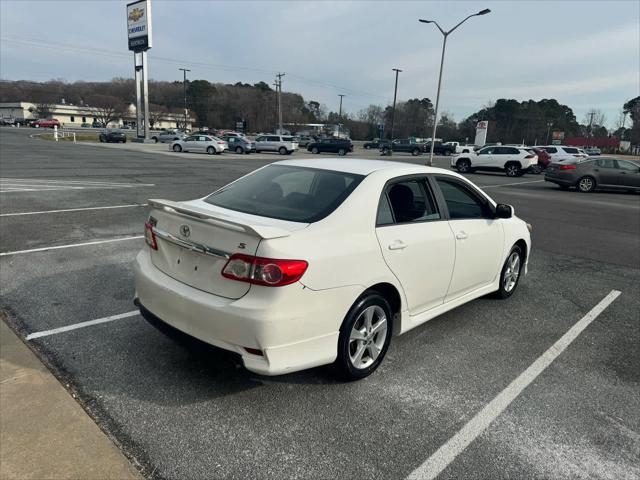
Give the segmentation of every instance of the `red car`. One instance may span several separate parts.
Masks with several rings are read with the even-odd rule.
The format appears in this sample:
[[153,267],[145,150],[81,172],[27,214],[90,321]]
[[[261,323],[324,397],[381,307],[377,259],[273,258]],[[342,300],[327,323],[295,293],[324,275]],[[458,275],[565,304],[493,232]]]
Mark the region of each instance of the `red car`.
[[551,157],[544,149],[537,147],[531,147],[530,150],[534,152],[538,157],[538,164],[531,167],[530,168],[531,173],[535,173],[538,174],[545,170],[551,162]]
[[61,126],[60,122],[56,119],[41,119],[32,123],[32,127],[37,128],[52,128],[55,126],[59,128],[61,127]]

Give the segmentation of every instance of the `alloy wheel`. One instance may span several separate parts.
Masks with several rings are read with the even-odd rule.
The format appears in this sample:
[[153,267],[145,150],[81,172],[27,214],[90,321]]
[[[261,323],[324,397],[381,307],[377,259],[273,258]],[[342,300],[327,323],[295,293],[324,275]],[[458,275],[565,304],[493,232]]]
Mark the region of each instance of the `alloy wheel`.
[[508,293],[512,291],[515,287],[517,283],[519,277],[520,269],[520,255],[515,251],[508,257],[506,268],[503,279],[503,286],[504,290]]
[[353,325],[349,339],[349,359],[353,366],[358,369],[364,369],[368,367],[376,361],[384,347],[388,332],[388,323],[386,315],[383,309],[377,305],[372,305],[363,310]]

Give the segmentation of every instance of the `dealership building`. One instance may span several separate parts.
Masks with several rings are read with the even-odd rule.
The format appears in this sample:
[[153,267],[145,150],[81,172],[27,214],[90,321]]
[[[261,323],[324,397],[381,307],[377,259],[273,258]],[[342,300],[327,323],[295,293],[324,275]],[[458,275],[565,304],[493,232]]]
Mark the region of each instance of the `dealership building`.
[[[50,118],[56,119],[65,127],[79,127],[83,124],[92,124],[99,121],[96,109],[87,105],[53,104],[50,108]],[[37,104],[28,102],[14,102],[10,103],[0,103],[0,118],[17,123],[23,123],[37,118]],[[184,125],[184,113],[159,113],[149,112],[154,121],[153,129],[172,128],[178,128]],[[136,105],[130,104],[122,117],[112,122],[107,126],[115,128],[130,125],[135,127],[136,121]],[[186,128],[190,129],[195,122],[194,117],[188,117]]]

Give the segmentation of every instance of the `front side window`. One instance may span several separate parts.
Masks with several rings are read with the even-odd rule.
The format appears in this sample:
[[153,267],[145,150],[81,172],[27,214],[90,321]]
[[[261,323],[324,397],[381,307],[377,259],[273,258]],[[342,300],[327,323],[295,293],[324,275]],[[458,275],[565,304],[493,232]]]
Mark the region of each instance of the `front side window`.
[[256,142],[261,142],[266,141],[266,137],[260,136],[255,139]]
[[205,201],[211,204],[236,211],[260,216],[296,222],[311,223],[322,219],[330,214],[349,196],[365,176],[355,174],[302,167],[279,165],[270,165],[242,178],[207,197]]
[[190,136],[184,139],[186,140],[183,141],[189,142],[196,141],[196,137],[194,136]]
[[481,149],[478,153],[479,155],[488,154],[493,154],[495,149],[494,147],[488,147]]
[[[392,214],[393,223],[399,223],[422,222],[432,220],[436,220],[441,218],[429,189],[423,179],[407,180],[398,182],[391,185],[386,188],[385,195]],[[384,218],[385,212],[380,210],[385,208],[383,201],[381,203],[378,214]]]
[[557,152],[557,148],[553,147],[545,147],[544,149],[547,153],[552,154],[558,153]]
[[443,195],[449,211],[449,215],[452,220],[461,219],[471,219],[494,218],[488,206],[474,193],[471,190],[454,180],[450,180],[438,177],[437,182]]
[[632,162],[622,160],[618,160],[619,169],[627,171],[638,172],[640,168],[640,165],[632,163]]

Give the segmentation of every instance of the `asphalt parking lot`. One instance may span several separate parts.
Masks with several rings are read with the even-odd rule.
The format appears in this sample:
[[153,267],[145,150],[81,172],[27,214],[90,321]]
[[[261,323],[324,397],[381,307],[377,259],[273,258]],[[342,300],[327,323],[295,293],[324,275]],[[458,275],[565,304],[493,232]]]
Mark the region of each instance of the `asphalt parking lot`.
[[[517,214],[533,225],[533,249],[529,275],[507,302],[483,297],[394,339],[385,361],[374,375],[357,383],[335,383],[329,366],[279,377],[260,377],[237,367],[226,354],[194,341],[175,344],[134,313],[131,263],[141,246],[147,198],[185,200],[202,196],[257,167],[285,158],[278,155],[223,155],[173,154],[167,146],[152,153],[110,146],[55,143],[29,137],[30,130],[0,129],[0,304],[14,330],[31,345],[104,430],[148,478],[405,478],[415,471],[418,478],[431,478],[420,467],[449,447],[449,441],[614,289],[622,293],[484,429],[471,438],[467,448],[450,455],[438,478],[596,478],[613,479],[640,478],[640,194],[599,192],[590,194],[562,191],[534,174],[514,179],[495,174],[471,174],[467,176],[500,202],[514,205]],[[32,334],[117,315],[118,319],[69,331],[60,331],[38,337]],[[396,154],[395,160],[421,162],[424,158]],[[377,157],[377,152],[358,151],[354,156]],[[437,158],[436,166],[448,166],[448,158]]]

